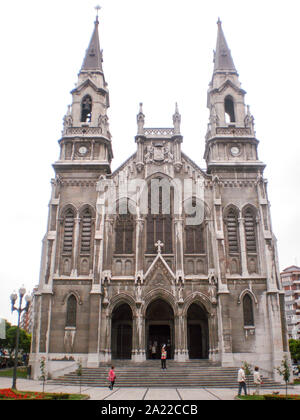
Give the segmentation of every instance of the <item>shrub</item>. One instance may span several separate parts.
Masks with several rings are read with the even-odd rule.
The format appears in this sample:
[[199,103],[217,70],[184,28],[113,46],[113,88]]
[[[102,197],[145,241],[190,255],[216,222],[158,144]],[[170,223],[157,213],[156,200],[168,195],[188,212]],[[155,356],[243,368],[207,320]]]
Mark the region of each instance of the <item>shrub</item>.
[[264,399],[267,400],[278,400],[276,401],[285,400],[296,400],[300,401],[300,395],[264,395]]

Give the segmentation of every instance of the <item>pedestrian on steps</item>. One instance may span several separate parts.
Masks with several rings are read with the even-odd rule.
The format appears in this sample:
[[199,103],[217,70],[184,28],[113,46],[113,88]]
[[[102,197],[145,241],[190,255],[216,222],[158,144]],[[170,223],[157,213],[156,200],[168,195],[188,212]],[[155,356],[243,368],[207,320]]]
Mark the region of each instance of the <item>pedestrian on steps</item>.
[[112,366],[110,371],[109,372],[108,379],[110,383],[109,389],[112,390],[113,390],[114,385],[116,378],[116,376],[114,370],[114,366]]
[[166,349],[166,345],[163,345],[161,352],[161,366],[162,370],[166,370],[167,369],[166,366],[167,353]]
[[262,382],[262,380],[261,376],[259,372],[259,368],[257,367],[255,367],[254,378],[255,390],[254,395],[260,395],[260,390]]
[[240,397],[242,389],[244,390],[244,394],[247,395],[246,377],[245,372],[243,364],[238,372],[238,381],[239,387],[238,394]]

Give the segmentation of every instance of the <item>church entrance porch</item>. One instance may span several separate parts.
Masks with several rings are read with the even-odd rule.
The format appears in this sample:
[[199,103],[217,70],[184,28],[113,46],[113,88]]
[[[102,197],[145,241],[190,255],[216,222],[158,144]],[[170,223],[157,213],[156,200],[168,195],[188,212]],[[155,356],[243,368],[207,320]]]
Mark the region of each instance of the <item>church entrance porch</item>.
[[126,304],[122,304],[113,311],[112,318],[111,344],[112,350],[112,359],[126,360],[131,359],[132,349],[132,312],[130,307]]
[[[158,299],[149,305],[146,312],[146,340],[147,350],[146,348],[147,359],[160,359],[161,355],[161,349],[163,345],[166,345],[168,359],[173,359],[174,355],[174,314],[170,305],[161,299]],[[155,353],[151,352],[153,347],[155,347],[156,351]]]
[[208,318],[206,313],[202,307],[198,304],[194,303],[190,307],[187,314],[187,339],[188,345],[189,359],[209,359],[209,337]]
[[[171,333],[170,326],[168,325],[150,325],[149,328],[149,351],[148,358],[151,359],[160,359],[161,355],[161,349],[163,345],[167,345],[167,349],[168,359],[171,358],[171,345],[170,347],[171,339]],[[156,348],[156,353],[154,356],[152,353],[152,348],[153,344]]]

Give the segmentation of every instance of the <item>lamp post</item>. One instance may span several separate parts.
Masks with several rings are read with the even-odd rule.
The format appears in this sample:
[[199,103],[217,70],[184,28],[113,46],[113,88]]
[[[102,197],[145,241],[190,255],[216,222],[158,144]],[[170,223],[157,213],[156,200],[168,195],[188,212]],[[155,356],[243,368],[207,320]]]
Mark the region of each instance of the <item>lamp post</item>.
[[11,302],[11,308],[12,312],[17,310],[18,314],[18,320],[17,329],[16,340],[15,357],[14,364],[13,377],[13,381],[12,388],[16,390],[17,372],[18,358],[19,346],[20,324],[20,320],[22,312],[26,311],[27,312],[29,308],[31,300],[31,298],[28,294],[25,298],[26,302],[26,306],[22,308],[22,301],[26,292],[26,289],[22,286],[19,290],[19,307],[16,307],[15,304],[17,300],[18,296],[15,292],[10,296]]

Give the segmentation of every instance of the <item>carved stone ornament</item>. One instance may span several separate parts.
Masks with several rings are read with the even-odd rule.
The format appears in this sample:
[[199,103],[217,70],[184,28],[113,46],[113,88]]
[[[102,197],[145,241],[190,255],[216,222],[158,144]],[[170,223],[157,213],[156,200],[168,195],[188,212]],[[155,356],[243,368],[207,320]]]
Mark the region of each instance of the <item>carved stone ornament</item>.
[[64,348],[66,353],[72,353],[74,348],[74,344],[76,332],[76,328],[74,327],[67,327],[65,328],[64,341]]
[[137,161],[136,166],[138,173],[141,173],[142,172],[144,167],[144,163],[142,162],[138,162]]
[[155,144],[151,143],[153,144],[147,146],[146,148],[145,157],[145,163],[148,164],[152,163],[156,164],[171,163],[174,161],[174,157],[170,150],[169,146],[164,143]]

